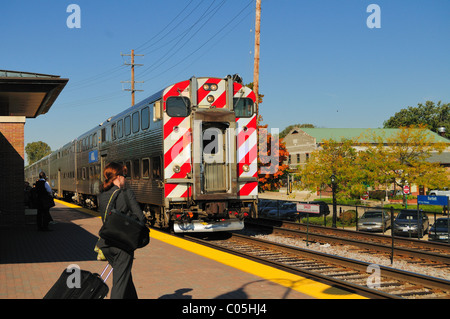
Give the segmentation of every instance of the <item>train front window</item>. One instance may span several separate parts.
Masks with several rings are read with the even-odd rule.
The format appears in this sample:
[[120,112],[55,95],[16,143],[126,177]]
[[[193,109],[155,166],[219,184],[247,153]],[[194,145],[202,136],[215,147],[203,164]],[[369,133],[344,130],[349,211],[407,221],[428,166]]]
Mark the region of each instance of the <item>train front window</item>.
[[171,117],[185,117],[189,115],[190,113],[190,101],[188,98],[179,96],[177,97],[169,97],[166,102],[166,110],[167,114]]
[[233,98],[233,104],[236,117],[240,118],[241,117],[249,117],[253,116],[254,110],[253,106],[253,102],[254,101],[249,98]]

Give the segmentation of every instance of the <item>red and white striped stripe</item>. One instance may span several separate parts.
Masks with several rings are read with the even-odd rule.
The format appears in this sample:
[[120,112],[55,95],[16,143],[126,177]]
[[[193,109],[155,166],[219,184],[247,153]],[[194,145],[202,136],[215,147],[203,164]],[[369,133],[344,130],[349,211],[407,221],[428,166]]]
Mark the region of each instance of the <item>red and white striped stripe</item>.
[[[256,114],[251,117],[249,118],[236,118],[237,138],[237,152],[236,152],[238,167],[238,177],[258,177],[257,166],[257,145],[258,141],[257,134],[257,129]],[[257,196],[258,190],[258,182],[245,182],[238,184],[239,190],[238,192],[239,196]],[[233,89],[235,98],[250,98],[255,102],[255,95],[252,90],[237,83],[234,83]],[[249,171],[245,172],[242,167],[245,165],[249,165]]]
[[[164,151],[164,175],[165,179],[186,178],[188,173],[191,172],[191,147],[192,143],[190,121],[190,117],[171,117],[164,113],[163,121]],[[165,183],[165,198],[181,198],[186,197],[192,193],[191,187],[188,188],[187,184],[173,183]],[[163,93],[164,109],[166,100],[172,96],[184,96],[189,97],[189,88],[190,80],[177,83],[167,88]],[[177,174],[173,168],[178,165],[180,170]]]

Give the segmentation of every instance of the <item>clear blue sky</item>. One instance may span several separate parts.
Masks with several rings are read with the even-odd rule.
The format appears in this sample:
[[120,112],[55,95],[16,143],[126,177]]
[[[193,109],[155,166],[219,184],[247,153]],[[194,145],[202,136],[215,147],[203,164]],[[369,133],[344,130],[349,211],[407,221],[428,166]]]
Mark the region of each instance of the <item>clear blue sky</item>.
[[[136,102],[171,84],[194,76],[213,76],[224,77],[228,74],[240,73],[246,83],[253,82],[253,68],[255,1],[241,0],[131,0],[127,1],[103,0],[15,0],[2,3],[0,25],[1,48],[0,53],[1,69],[62,75],[70,81],[47,115],[27,120],[25,131],[25,143],[42,140],[55,150],[106,119],[128,107],[131,101],[130,93],[121,89],[128,86],[119,82],[130,80],[130,68],[122,65],[130,59],[119,55],[134,49],[136,54],[145,54],[134,61],[145,65],[136,69],[136,81],[146,81],[136,87],[145,91],[136,93]],[[311,123],[319,127],[382,127],[384,121],[401,109],[429,100],[450,103],[450,1],[446,0],[308,0],[262,0],[260,76],[260,93],[265,95],[260,108],[264,123],[281,130],[290,124]],[[67,28],[66,21],[70,14],[66,9],[72,2],[81,8],[81,28]],[[371,3],[380,5],[381,28],[368,29],[366,21],[370,14],[366,10]]]

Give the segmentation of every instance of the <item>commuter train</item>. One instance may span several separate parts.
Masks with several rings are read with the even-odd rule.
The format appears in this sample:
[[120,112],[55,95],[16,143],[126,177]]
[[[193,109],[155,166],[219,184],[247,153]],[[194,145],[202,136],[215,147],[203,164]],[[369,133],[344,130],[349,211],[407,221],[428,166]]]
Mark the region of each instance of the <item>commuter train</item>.
[[151,225],[172,230],[177,233],[186,232],[211,232],[243,229],[245,217],[257,218],[257,196],[258,192],[257,169],[257,124],[255,110],[255,94],[250,88],[243,86],[240,76],[228,76],[224,78],[197,77],[171,85],[107,120],[35,163],[25,168],[25,179],[31,183],[37,179],[40,171],[44,171],[52,188],[59,197],[63,197],[90,208],[97,208],[97,196],[104,178],[102,173],[105,166],[110,162],[118,162],[127,166],[127,186],[132,189]]

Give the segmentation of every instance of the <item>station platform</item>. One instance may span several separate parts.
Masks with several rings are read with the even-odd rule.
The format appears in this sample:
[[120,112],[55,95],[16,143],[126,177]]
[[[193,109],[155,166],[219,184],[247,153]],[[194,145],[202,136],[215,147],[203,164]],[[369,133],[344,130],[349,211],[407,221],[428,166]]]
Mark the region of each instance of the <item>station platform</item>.
[[[150,245],[136,251],[132,272],[139,299],[331,299],[360,299],[359,295],[320,283],[226,253],[199,245],[152,229]],[[100,273],[106,265],[106,261],[98,261],[94,248],[98,239],[97,235],[102,223],[99,216],[94,216],[92,212],[71,204],[58,201],[50,211],[55,223],[50,225],[51,231],[46,232],[38,231],[36,225],[32,223],[22,226],[0,228],[0,299],[41,299],[69,265],[76,264],[82,269]],[[111,277],[107,282],[110,289],[112,282]]]

